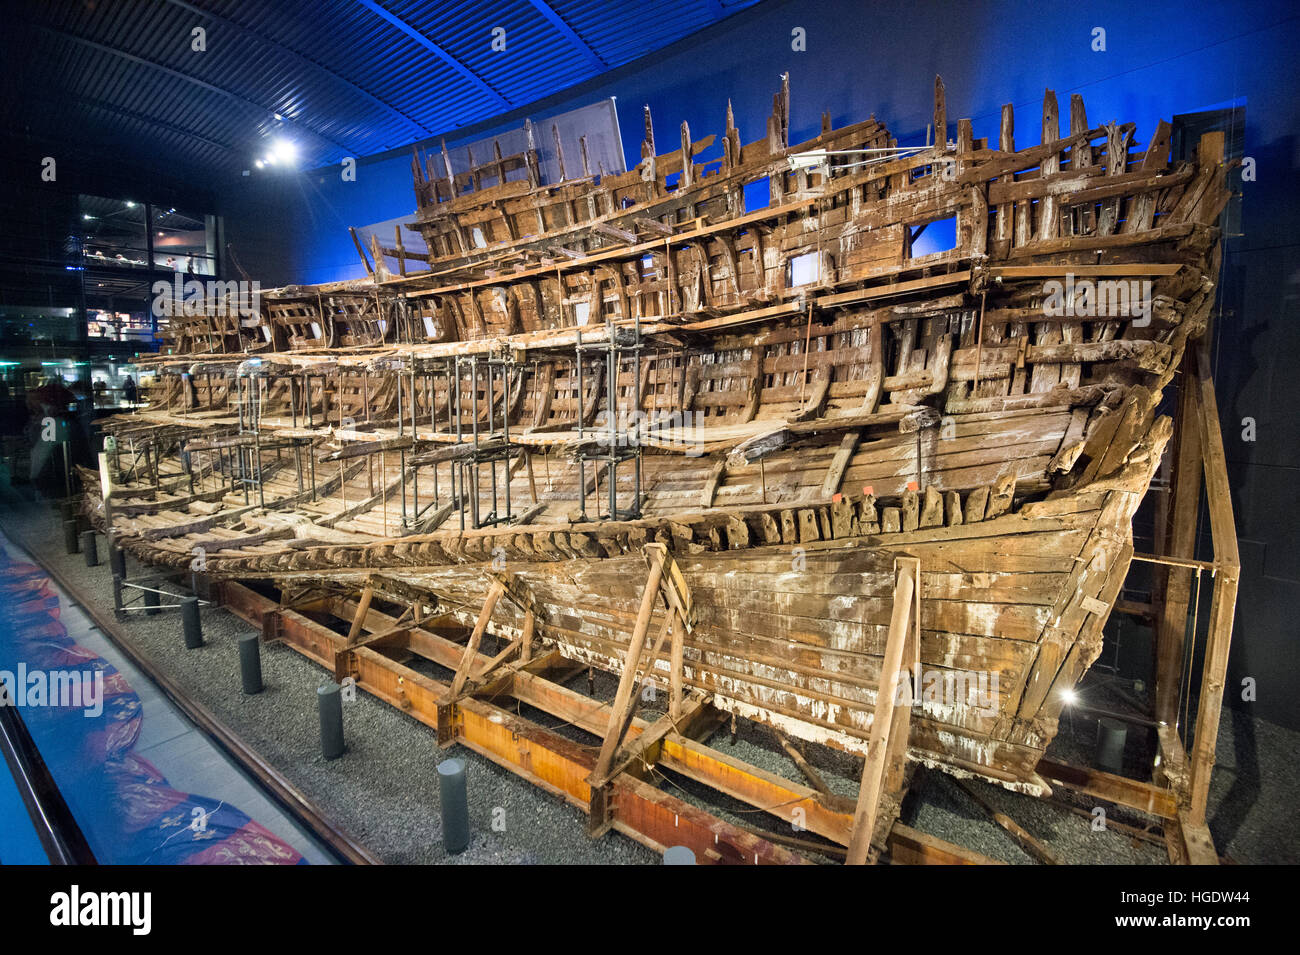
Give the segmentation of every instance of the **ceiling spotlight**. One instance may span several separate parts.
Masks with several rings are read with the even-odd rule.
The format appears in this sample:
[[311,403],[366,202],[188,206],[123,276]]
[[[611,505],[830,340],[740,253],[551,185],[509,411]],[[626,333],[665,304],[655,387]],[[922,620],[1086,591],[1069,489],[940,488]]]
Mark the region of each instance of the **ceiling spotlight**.
[[283,162],[286,164],[291,164],[297,159],[297,148],[292,142],[282,139],[278,139],[272,145],[272,154],[276,160]]
[[261,158],[255,161],[256,168],[263,168],[265,164]]
[[135,201],[127,200],[125,204],[127,208],[134,208],[136,205]]
[[1063,689],[1060,694],[1064,704],[1068,706],[1077,703],[1079,698],[1077,692],[1073,689]]
[[87,220],[88,221],[94,218],[92,215],[88,214],[83,214],[83,220]]

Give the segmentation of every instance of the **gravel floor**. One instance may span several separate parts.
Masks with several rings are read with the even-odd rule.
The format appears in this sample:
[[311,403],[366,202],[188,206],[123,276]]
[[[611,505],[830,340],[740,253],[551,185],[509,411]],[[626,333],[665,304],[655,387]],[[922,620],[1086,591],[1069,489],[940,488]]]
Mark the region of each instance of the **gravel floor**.
[[[320,757],[315,692],[331,675],[282,644],[262,645],[265,692],[248,698],[240,690],[236,642],[250,627],[220,607],[203,610],[205,648],[186,652],[175,615],[132,616],[123,627],[138,650],[222,720],[356,838],[389,863],[656,864],[657,854],[614,832],[595,842],[587,838],[585,814],[462,747],[440,752],[427,727],[363,692],[345,706],[346,755],[329,763]],[[1300,734],[1226,709],[1220,733],[1219,760],[1210,795],[1210,825],[1220,852],[1240,863],[1300,862],[1300,844],[1291,808],[1300,789]],[[1139,840],[1115,827],[1095,830],[1088,803],[1060,794],[1059,800],[1040,800],[973,779],[965,783],[1047,845],[1065,862],[1085,864],[1166,864],[1164,843]],[[903,808],[903,822],[1010,864],[1035,862],[949,775],[920,768]],[[111,608],[111,576],[106,566],[88,571],[81,555],[65,555],[56,512],[48,505],[16,502],[11,491],[0,517],[12,537],[77,582],[100,608]],[[449,857],[441,845],[436,764],[452,755],[467,761],[473,840],[466,853]],[[666,790],[733,823],[815,840],[815,836],[674,774],[659,773],[656,780]],[[711,741],[719,750],[790,779],[801,780],[798,769],[765,728],[741,719],[734,742],[725,726]],[[861,760],[809,744],[805,755],[836,794],[855,796]],[[1061,761],[1087,760],[1095,722],[1067,720],[1050,753]],[[534,709],[525,716],[585,743],[597,742],[594,737]],[[1150,760],[1146,739],[1131,737],[1126,770]],[[593,696],[611,699],[617,678],[597,671]],[[1110,819],[1141,828],[1147,818],[1114,810]],[[568,683],[572,690],[589,693],[587,677],[580,675]],[[663,701],[643,707],[642,716],[652,720]],[[429,663],[429,675],[446,679]]]

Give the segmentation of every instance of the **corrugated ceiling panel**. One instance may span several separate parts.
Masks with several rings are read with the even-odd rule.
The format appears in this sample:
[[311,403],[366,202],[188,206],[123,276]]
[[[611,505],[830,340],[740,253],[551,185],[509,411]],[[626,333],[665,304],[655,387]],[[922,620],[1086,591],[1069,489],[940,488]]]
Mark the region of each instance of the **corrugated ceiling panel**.
[[[139,151],[160,162],[223,176],[247,168],[277,135],[295,142],[304,166],[325,165],[443,135],[537,101],[683,38],[758,0],[650,0],[612,4],[602,0],[282,0],[272,4],[237,0],[117,0],[97,3],[51,0],[29,6],[13,25],[12,43],[26,61],[6,85],[21,94],[0,107],[9,125],[52,140],[93,131],[111,147]],[[206,51],[192,49],[194,28],[206,30]],[[493,50],[493,28],[505,30],[505,51]]]

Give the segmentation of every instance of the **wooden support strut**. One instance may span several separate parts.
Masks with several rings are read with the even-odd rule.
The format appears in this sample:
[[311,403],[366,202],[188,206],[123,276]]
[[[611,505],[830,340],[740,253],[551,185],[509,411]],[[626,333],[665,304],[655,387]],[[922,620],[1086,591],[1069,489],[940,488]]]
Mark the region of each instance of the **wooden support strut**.
[[359,637],[362,632],[364,624],[373,596],[373,587],[368,581],[362,592],[357,610],[351,623],[346,642],[348,646],[355,646]]
[[453,700],[460,696],[469,677],[471,668],[492,613],[501,597],[505,592],[505,587],[501,580],[494,579],[479,615],[448,695]]
[[1216,567],[1209,627],[1205,647],[1205,659],[1190,764],[1191,777],[1190,816],[1194,824],[1203,822],[1207,804],[1210,778],[1214,763],[1240,572],[1240,561],[1218,410],[1206,346],[1202,342],[1194,352],[1191,367],[1197,379],[1189,385],[1196,389],[1197,419]]
[[[886,790],[891,763],[905,758],[910,711],[912,703],[911,680],[903,678],[904,659],[918,634],[912,624],[919,624],[919,560],[899,558],[891,619],[880,680],[877,689],[867,754],[856,808],[846,864],[861,865],[868,861],[876,822]],[[917,675],[914,661],[909,668],[914,679]],[[913,651],[919,653],[919,640]]]
[[661,562],[649,560],[650,570],[633,631],[626,654],[623,670],[598,760],[589,782],[593,789],[599,789],[607,780],[615,753],[622,740],[631,713],[636,673],[655,604],[659,594],[659,588],[663,573],[663,566]]
[[[684,634],[693,624],[689,591],[665,545],[654,543],[643,546],[649,574],[628,648],[620,681],[596,765],[588,781],[595,794],[616,774],[615,759],[631,721],[635,707],[635,681],[655,604],[662,592],[668,611],[646,668],[652,668],[661,651],[666,638],[671,631],[670,663],[671,669],[669,723],[674,723],[681,718],[683,708],[681,666]],[[593,810],[593,823],[599,823]]]

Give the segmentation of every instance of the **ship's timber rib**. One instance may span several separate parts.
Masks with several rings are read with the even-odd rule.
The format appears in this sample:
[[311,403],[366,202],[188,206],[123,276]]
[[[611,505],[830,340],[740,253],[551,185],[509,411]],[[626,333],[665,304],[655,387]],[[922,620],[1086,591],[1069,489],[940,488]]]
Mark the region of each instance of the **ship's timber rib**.
[[[440,646],[423,628],[362,612],[373,645],[344,648],[349,666],[373,671],[395,703],[442,687],[394,680],[380,648],[402,647],[457,670],[466,706],[478,680],[527,682],[528,629],[547,652],[622,673],[635,632],[653,645],[668,616],[657,604],[640,627],[645,548],[668,548],[699,616],[648,669],[723,711],[751,717],[792,736],[864,753],[873,727],[891,613],[896,558],[920,560],[920,667],[943,682],[986,677],[982,691],[922,698],[908,719],[907,759],[1036,793],[1047,788],[1034,769],[1055,732],[1064,693],[1091,665],[1132,553],[1131,518],[1158,464],[1170,425],[1155,414],[1163,390],[1210,320],[1219,268],[1217,218],[1228,198],[1222,134],[1203,136],[1193,160],[1170,163],[1168,123],[1135,151],[1133,125],[1090,126],[1080,97],[1070,97],[1068,135],[1050,90],[1032,124],[1042,141],[1017,150],[1009,106],[993,142],[959,119],[952,146],[943,83],[936,83],[934,146],[903,150],[874,119],[791,146],[788,86],[778,92],[765,136],[745,145],[729,120],[718,162],[683,128],[677,151],[656,158],[650,133],[637,169],[544,183],[535,147],[459,171],[415,162],[415,221],[429,253],[375,247],[372,278],[265,291],[259,316],[180,316],[167,354],[140,360],[161,373],[149,407],[103,423],[120,444],[108,457],[114,542],[148,563],[183,569],[201,547],[210,577],[361,590],[379,574],[400,582],[431,612],[473,627],[496,573],[530,594],[530,610],[501,599],[477,628],[506,642],[495,658]],[[606,768],[621,767],[649,727],[632,717]],[[953,248],[917,255],[946,219],[955,219]],[[81,472],[94,520],[105,520],[97,473]],[[662,760],[690,761],[668,732],[655,743]],[[745,207],[746,186],[766,181],[767,207]],[[440,737],[448,733],[447,705],[432,702]],[[338,674],[339,659],[322,644],[311,652]],[[261,487],[244,500],[253,455]],[[583,724],[608,729],[607,711]]]

